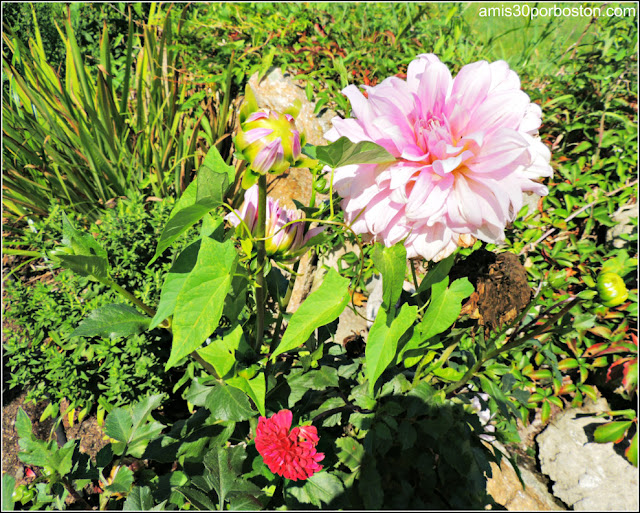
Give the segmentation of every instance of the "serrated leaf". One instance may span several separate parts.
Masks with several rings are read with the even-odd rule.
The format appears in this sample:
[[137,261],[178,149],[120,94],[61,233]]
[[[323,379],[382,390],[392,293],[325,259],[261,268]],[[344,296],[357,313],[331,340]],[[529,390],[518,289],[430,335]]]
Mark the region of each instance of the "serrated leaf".
[[127,336],[145,331],[148,327],[151,320],[149,317],[140,313],[133,307],[123,304],[110,304],[92,311],[79,325],[70,336],[75,337],[81,336],[88,337],[96,336],[114,338]]
[[325,508],[331,504],[333,500],[338,499],[344,492],[344,487],[341,480],[337,477],[325,471],[314,474],[308,479],[302,482],[301,486],[294,482],[290,481],[286,484],[285,494],[293,497],[299,502],[303,504],[311,504],[319,508]]
[[336,440],[336,445],[339,450],[336,454],[339,461],[348,467],[353,472],[359,469],[360,466],[365,453],[363,445],[352,437],[341,437]]
[[16,418],[15,424],[15,428],[19,438],[30,439],[33,437],[32,424],[30,418],[22,408],[19,408]]
[[238,258],[231,240],[221,243],[205,237],[201,242],[196,264],[185,280],[183,285],[177,296],[172,326],[173,332],[173,339],[170,357],[165,367],[167,370],[177,364],[180,360],[199,348],[218,326],[223,310],[226,297],[230,289]]
[[636,467],[638,467],[638,432],[636,431],[630,443],[629,447],[625,450],[625,455],[630,462]]
[[197,185],[196,202],[209,201],[210,199],[219,204],[223,202],[226,193],[235,176],[235,167],[226,164],[214,144],[209,150],[200,167],[197,174],[198,181]]
[[399,298],[403,288],[405,273],[407,264],[406,255],[406,249],[401,242],[391,247],[385,247],[379,243],[375,245],[371,256],[375,266],[379,270],[382,275],[383,283],[383,306],[388,312],[390,308],[394,308]]
[[123,511],[141,511],[152,510],[154,506],[154,500],[152,496],[150,488],[147,486],[135,486],[128,495],[123,505]]
[[356,143],[351,142],[348,138],[343,136],[336,141],[326,146],[317,146],[314,158],[334,168],[354,164],[367,164],[392,162],[396,160],[387,150],[373,142],[367,141],[363,141]]
[[200,511],[214,511],[218,509],[215,503],[204,493],[192,487],[177,487],[176,491],[184,496],[190,504],[191,504]]
[[395,358],[398,343],[403,334],[411,327],[417,316],[418,307],[404,304],[397,317],[388,324],[388,315],[385,310],[380,309],[368,336],[365,351],[366,373],[369,384],[369,393],[373,395],[375,384],[377,380],[387,367]]
[[160,433],[165,426],[160,423],[147,420],[151,412],[160,405],[163,395],[159,394],[142,399],[140,402],[124,408],[116,408],[111,411],[105,420],[104,429],[105,434],[118,442],[113,444],[114,452],[119,455],[125,451],[135,457],[140,457],[149,441]]
[[105,258],[96,256],[70,255],[65,255],[61,254],[56,256],[62,266],[71,270],[81,276],[93,276],[99,280],[106,279],[108,276],[109,263]]
[[240,477],[243,462],[246,458],[246,452],[244,446],[236,446],[234,447],[218,447],[210,451],[205,455],[204,460],[205,467],[209,472],[208,479],[217,493],[220,502],[219,509],[223,509],[224,501],[229,499],[232,494],[240,493],[246,497],[246,495],[256,495],[260,493],[260,489],[256,486]]
[[296,348],[306,342],[316,328],[328,324],[337,318],[343,311],[349,300],[348,286],[349,280],[340,276],[335,270],[330,269],[319,288],[311,294],[307,298],[297,310],[292,317],[280,343],[271,356],[272,361],[282,353]]
[[205,406],[211,413],[214,418],[224,421],[239,421],[246,420],[255,416],[256,412],[251,409],[247,396],[239,389],[226,385],[216,385],[207,397]]

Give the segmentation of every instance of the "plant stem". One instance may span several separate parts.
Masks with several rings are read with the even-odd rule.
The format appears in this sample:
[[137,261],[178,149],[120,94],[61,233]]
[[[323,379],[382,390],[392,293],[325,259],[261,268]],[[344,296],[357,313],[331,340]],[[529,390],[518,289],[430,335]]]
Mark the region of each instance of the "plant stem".
[[68,478],[64,477],[60,480],[64,487],[74,499],[83,509],[87,510],[91,510],[96,509],[91,507],[85,499],[79,495],[78,491],[75,489],[71,481]]
[[545,324],[534,329],[530,332],[523,335],[522,337],[515,339],[516,332],[511,336],[503,346],[494,349],[478,360],[467,372],[462,379],[444,389],[445,396],[457,390],[466,384],[483,365],[488,361],[496,357],[500,354],[511,350],[543,333],[553,324],[568,311],[579,301],[579,297],[574,297],[571,301],[564,306],[559,312],[551,317]]
[[108,278],[104,283],[109,286],[114,290],[122,295],[128,299],[152,317],[156,316],[156,311],[145,304],[137,298],[134,295],[118,285]]
[[279,303],[279,311],[270,347],[270,353],[272,353],[276,348],[279,341],[279,336],[284,314],[289,304],[295,283],[300,263],[300,259],[294,263],[291,276],[289,280],[288,287],[284,297]]
[[257,227],[255,236],[257,240],[257,255],[256,296],[256,337],[255,350],[259,353],[263,342],[264,332],[265,298],[265,281],[264,270],[266,257],[265,244],[266,205],[267,201],[267,186],[266,175],[259,176],[258,220]]

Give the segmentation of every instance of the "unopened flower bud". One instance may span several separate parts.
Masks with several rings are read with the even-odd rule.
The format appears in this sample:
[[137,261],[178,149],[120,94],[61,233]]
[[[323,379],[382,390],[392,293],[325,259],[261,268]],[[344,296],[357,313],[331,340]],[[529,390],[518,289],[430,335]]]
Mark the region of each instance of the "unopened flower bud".
[[[305,221],[296,221],[302,218],[301,212],[294,210],[290,210],[280,206],[278,201],[268,196],[267,201],[265,236],[265,249],[267,256],[284,261],[294,261],[305,253],[308,249],[308,243],[310,239],[325,229],[320,227],[307,230]],[[245,194],[245,201],[241,210],[229,213],[225,218],[232,224],[237,227],[244,223],[250,232],[255,236],[258,222],[258,197],[259,193],[258,186],[254,184]]]

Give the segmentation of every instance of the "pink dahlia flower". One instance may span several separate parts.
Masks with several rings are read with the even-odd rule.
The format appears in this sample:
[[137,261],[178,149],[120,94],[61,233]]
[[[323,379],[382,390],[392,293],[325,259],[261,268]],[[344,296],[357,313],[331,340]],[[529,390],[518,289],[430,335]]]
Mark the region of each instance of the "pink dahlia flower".
[[548,194],[548,189],[538,181],[551,175],[550,152],[536,135],[541,123],[541,110],[520,88],[520,80],[504,60],[491,63],[482,61],[464,66],[454,79],[446,66],[434,54],[422,54],[409,64],[406,81],[393,76],[373,87],[364,86],[366,97],[353,84],[342,90],[352,104],[353,119],[333,118],[333,128],[324,136],[331,142],[344,135],[353,142],[372,141],[383,147],[396,158],[392,163],[349,165],[335,169],[334,186],[341,197],[345,218],[357,233],[390,246],[404,240],[409,258],[421,256],[428,260],[438,261],[448,256],[459,246],[470,246],[478,239],[491,243],[503,242],[505,225],[513,221],[523,204],[523,193]]
[[316,428],[312,426],[301,426],[290,430],[292,421],[292,413],[288,410],[282,410],[269,418],[260,416],[256,432],[255,445],[257,450],[269,468],[271,472],[294,481],[307,479],[324,467],[318,463],[324,459],[324,454],[316,452],[316,446],[319,440]]
[[[308,250],[308,244],[311,239],[323,231],[325,227],[318,227],[307,230],[305,221],[294,222],[302,217],[302,212],[288,209],[280,206],[279,202],[271,197],[267,197],[265,236],[265,249],[267,256],[278,258],[285,261],[294,261]],[[245,223],[247,228],[255,235],[258,219],[258,202],[259,192],[258,185],[254,185],[245,192],[245,200],[240,212],[236,210],[227,214],[226,219],[236,227]]]

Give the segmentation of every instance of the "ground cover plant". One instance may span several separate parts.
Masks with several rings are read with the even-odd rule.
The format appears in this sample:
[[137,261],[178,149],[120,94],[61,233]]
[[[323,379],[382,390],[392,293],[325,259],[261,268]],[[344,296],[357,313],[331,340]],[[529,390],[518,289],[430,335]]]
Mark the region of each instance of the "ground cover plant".
[[[15,230],[5,245],[17,256],[55,268],[56,282],[26,287],[21,282],[31,262],[15,270],[8,307],[28,338],[13,337],[4,343],[15,383],[29,381],[33,393],[76,400],[75,409],[107,411],[102,428],[110,443],[93,460],[80,452],[77,439],[62,444],[36,438],[24,411],[16,419],[23,462],[35,473],[32,481],[17,488],[10,476],[2,476],[6,507],[34,509],[250,509],[480,509],[493,502],[485,490],[491,462],[508,456],[482,441],[517,442],[517,423],[527,423],[538,413],[546,423],[554,411],[606,394],[612,406],[607,423],[596,430],[595,441],[622,444],[626,457],[637,466],[637,218],[627,219],[628,229],[613,233],[636,200],[637,136],[637,21],[622,17],[562,21],[561,29],[544,20],[504,22],[503,32],[485,31],[486,23],[469,5],[359,4],[198,4],[181,10],[162,5],[163,38],[176,34],[170,47],[199,82],[222,85],[236,130],[217,147],[224,122],[210,124],[191,180],[151,179],[134,163],[128,200],[113,201],[94,224],[94,210],[75,209],[32,168],[15,165],[7,174],[40,184],[42,220]],[[260,110],[246,81],[252,72],[264,73],[274,63],[301,77],[318,111],[330,106],[339,112],[325,145],[309,146],[296,122],[299,104],[281,112]],[[349,239],[359,250],[341,261],[293,314],[285,313],[301,255]],[[382,275],[382,302],[362,345],[334,339],[337,320],[372,274]],[[307,168],[328,200],[286,209],[266,194],[267,175],[281,175],[290,167]],[[484,304],[481,265],[513,265],[521,278],[521,303],[511,311],[489,312]],[[157,204],[144,200],[150,189],[159,192],[180,196]],[[14,163],[29,154],[22,145],[6,146]],[[140,100],[123,93],[120,103],[133,110]],[[99,352],[109,364],[109,374],[94,367]],[[14,194],[4,208],[22,216]],[[100,67],[87,66],[87,75],[107,79]],[[177,132],[174,143],[181,145],[195,136]],[[228,93],[242,92],[242,103],[231,103]],[[97,389],[85,386],[94,378],[104,380]],[[50,93],[33,91],[33,104]],[[47,126],[31,127],[46,139]],[[16,113],[30,104],[14,100]],[[539,194],[535,202],[526,202],[528,192]],[[175,101],[175,90],[161,101]]]

